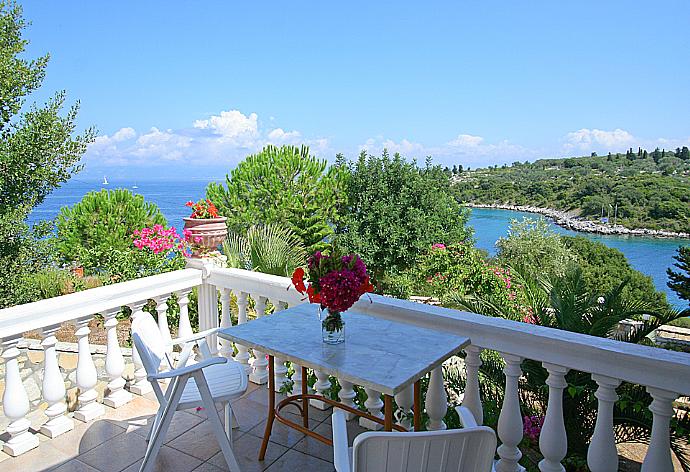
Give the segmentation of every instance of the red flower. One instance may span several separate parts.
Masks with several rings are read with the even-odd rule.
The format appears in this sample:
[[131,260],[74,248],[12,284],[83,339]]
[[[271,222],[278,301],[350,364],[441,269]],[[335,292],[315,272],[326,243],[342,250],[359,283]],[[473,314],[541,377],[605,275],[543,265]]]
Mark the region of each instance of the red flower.
[[361,293],[366,293],[373,292],[374,288],[374,287],[370,282],[370,277],[367,275],[364,280],[360,288]]
[[297,291],[303,295],[307,290],[304,281],[305,272],[303,268],[300,267],[295,270],[292,276],[292,283]]
[[306,291],[309,298],[310,303],[321,303],[321,294],[319,293],[315,293],[315,289],[311,284]]

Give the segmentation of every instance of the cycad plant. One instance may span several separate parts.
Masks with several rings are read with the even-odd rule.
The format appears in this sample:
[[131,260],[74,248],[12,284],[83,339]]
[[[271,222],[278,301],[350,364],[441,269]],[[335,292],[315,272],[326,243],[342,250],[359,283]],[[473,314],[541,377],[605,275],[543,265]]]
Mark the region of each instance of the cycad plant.
[[[643,301],[629,300],[622,296],[627,280],[606,293],[596,294],[588,292],[581,271],[573,266],[563,276],[539,279],[520,277],[520,271],[513,269],[513,277],[518,277],[527,302],[530,322],[548,327],[601,337],[607,337],[627,342],[651,344],[647,336],[656,328],[690,313],[649,306]],[[568,386],[564,395],[563,414],[567,433],[569,457],[580,463],[584,460],[596,421],[597,401],[595,395],[598,386],[588,373],[572,370],[565,376]],[[652,399],[642,386],[624,383],[617,390],[620,397],[614,408],[614,426],[616,441],[648,443],[652,424],[652,413],[647,409]],[[538,361],[526,360],[521,364],[524,374],[520,381],[521,404],[523,416],[545,416],[548,401],[547,372]],[[482,356],[481,379],[487,397],[500,400],[489,403],[501,405],[505,385],[502,360],[496,353],[487,352]],[[679,410],[671,421],[672,448],[686,471],[690,471],[690,452],[687,447],[690,433],[690,413]],[[460,308],[491,316],[503,316],[490,301],[472,295],[456,296],[453,302]],[[621,334],[616,329],[621,320],[642,318],[642,324],[628,333]]]
[[281,276],[290,276],[296,268],[306,263],[307,252],[300,238],[295,235],[292,231],[274,224],[256,225],[249,228],[245,235],[231,234],[223,244],[223,251],[227,259],[227,266]]

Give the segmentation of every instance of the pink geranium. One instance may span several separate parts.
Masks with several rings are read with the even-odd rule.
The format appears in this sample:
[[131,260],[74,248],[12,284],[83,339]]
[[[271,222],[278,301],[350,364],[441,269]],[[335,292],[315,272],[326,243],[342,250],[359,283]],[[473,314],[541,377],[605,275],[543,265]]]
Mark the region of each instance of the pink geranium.
[[186,256],[190,256],[192,245],[197,244],[201,242],[201,237],[193,237],[191,231],[184,229],[182,238],[178,233],[175,227],[166,228],[160,224],[156,224],[151,227],[145,227],[139,230],[135,230],[132,235],[133,240],[133,244],[137,249],[144,250],[149,250],[156,254],[166,254],[181,253]]

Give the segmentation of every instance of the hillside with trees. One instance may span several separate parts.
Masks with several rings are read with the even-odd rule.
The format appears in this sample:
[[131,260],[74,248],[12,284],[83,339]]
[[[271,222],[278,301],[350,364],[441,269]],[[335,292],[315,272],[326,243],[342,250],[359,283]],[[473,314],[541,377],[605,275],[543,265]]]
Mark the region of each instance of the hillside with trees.
[[672,150],[656,149],[651,152],[640,148],[623,153],[573,158],[543,159],[530,163],[516,162],[509,166],[505,165],[471,170],[448,169],[454,176],[454,187],[461,202],[480,204],[530,205],[567,211],[592,220],[599,220],[602,216],[628,228],[645,228],[681,232],[690,232],[690,150],[686,146]]

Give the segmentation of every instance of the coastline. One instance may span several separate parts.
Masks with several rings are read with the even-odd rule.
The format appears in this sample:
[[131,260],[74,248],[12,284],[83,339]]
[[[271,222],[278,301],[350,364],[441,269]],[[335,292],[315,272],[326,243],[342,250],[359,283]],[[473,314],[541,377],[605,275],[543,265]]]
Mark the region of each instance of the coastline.
[[570,230],[581,232],[609,235],[636,236],[659,238],[667,238],[690,239],[690,233],[678,232],[640,228],[632,229],[619,225],[613,225],[609,226],[569,215],[568,212],[557,210],[526,205],[488,204],[465,203],[464,206],[471,208],[484,208],[510,210],[539,214],[553,220],[555,224]]

